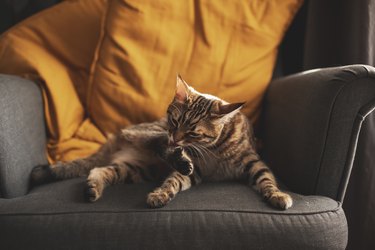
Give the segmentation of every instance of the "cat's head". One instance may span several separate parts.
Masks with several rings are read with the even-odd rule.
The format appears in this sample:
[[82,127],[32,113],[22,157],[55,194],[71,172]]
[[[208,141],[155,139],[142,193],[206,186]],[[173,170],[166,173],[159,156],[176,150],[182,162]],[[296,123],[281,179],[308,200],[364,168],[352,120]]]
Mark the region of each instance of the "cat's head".
[[200,93],[191,87],[178,74],[177,80],[175,97],[167,109],[167,114],[169,137],[169,144],[176,146],[187,146],[192,144],[199,145],[209,145],[215,143],[220,136],[225,123],[230,122],[230,120],[237,111],[242,107],[244,103],[228,103],[215,96]]

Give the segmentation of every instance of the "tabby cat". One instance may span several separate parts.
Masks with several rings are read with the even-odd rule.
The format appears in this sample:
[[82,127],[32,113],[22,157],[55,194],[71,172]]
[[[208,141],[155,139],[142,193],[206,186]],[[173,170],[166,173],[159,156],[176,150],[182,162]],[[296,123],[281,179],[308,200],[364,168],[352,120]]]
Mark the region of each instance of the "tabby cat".
[[187,84],[182,78],[178,76],[175,96],[168,108],[166,117],[151,123],[144,123],[127,127],[115,136],[110,136],[107,142],[95,153],[87,158],[79,159],[69,162],[35,167],[31,174],[31,185],[37,185],[53,181],[83,176],[87,176],[86,198],[92,202],[100,198],[106,186],[120,183],[159,180],[163,181],[162,185],[147,195],[147,204],[153,208],[163,207],[173,199],[178,192],[186,190],[202,181],[234,180],[247,178],[249,182],[272,206],[281,209],[287,209],[292,206],[292,199],[288,194],[279,190],[274,176],[271,171],[255,151],[252,128],[247,119],[239,110],[244,103],[228,103],[214,96],[199,93]]

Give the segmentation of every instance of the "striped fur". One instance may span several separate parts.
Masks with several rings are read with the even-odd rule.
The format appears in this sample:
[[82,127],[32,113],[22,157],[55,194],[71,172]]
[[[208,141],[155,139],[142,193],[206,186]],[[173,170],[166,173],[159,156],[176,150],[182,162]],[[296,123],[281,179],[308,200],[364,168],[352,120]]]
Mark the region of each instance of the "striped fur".
[[147,196],[147,204],[151,207],[155,208],[164,206],[174,198],[178,192],[183,191],[206,180],[210,181],[233,180],[247,178],[250,186],[254,187],[264,198],[270,204],[277,208],[286,209],[292,206],[292,199],[287,193],[280,191],[274,176],[269,168],[260,158],[256,152],[252,128],[247,119],[239,110],[243,103],[234,103],[230,104],[216,97],[198,92],[186,84],[182,79],[178,76],[176,94],[174,99],[168,108],[166,117],[156,122],[140,124],[128,127],[115,136],[111,136],[98,152],[84,159],[78,159],[72,162],[60,163],[50,166],[39,166],[32,171],[31,178],[32,184],[36,185],[51,181],[83,176],[87,176],[86,198],[92,202],[100,198],[106,186],[127,182],[138,182],[158,180],[164,180],[162,185],[156,189]]

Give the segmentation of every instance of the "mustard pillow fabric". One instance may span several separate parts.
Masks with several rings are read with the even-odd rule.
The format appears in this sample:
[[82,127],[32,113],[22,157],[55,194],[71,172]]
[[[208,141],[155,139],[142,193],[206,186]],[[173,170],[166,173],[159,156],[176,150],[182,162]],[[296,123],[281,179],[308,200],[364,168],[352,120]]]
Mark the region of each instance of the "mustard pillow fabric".
[[89,115],[102,132],[115,132],[129,124],[155,120],[165,114],[166,109],[174,94],[176,72],[180,73],[186,81],[199,91],[216,95],[230,102],[248,101],[244,111],[253,122],[259,114],[261,100],[272,75],[279,43],[292,19],[302,2],[301,0],[243,0],[233,1],[221,0],[179,1],[161,0],[157,1],[139,0],[110,0],[108,6],[107,14],[105,18],[101,37],[92,71],[88,96],[88,107]]
[[93,153],[106,139],[102,134],[91,122],[86,115],[86,102],[87,86],[90,70],[100,34],[102,19],[105,15],[106,1],[102,0],[67,0],[51,8],[41,12],[22,22],[0,36],[0,73],[17,75],[37,82],[41,84],[45,107],[45,117],[48,130],[48,158],[51,163],[60,160],[70,160]]
[[86,156],[96,151],[106,139],[105,135],[109,132],[115,132],[129,124],[154,120],[164,115],[167,106],[174,94],[176,73],[179,73],[199,91],[211,93],[230,101],[248,101],[245,112],[254,122],[259,112],[259,105],[272,73],[278,46],[288,25],[301,4],[301,0],[259,0],[245,1],[205,0],[197,1],[189,0],[179,1],[161,0],[157,1],[135,0],[66,0],[56,6],[41,12],[12,28],[0,37],[0,73],[19,75],[39,83],[42,89],[45,106],[45,116],[49,137],[47,149],[49,162],[67,161]]

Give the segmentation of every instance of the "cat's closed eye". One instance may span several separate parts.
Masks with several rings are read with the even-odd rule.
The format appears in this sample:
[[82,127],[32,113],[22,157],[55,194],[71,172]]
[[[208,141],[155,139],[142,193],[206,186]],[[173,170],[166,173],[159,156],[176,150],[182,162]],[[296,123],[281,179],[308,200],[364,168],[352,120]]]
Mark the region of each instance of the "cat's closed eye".
[[198,138],[202,137],[202,134],[195,132],[191,132],[187,133],[188,136],[192,138]]

